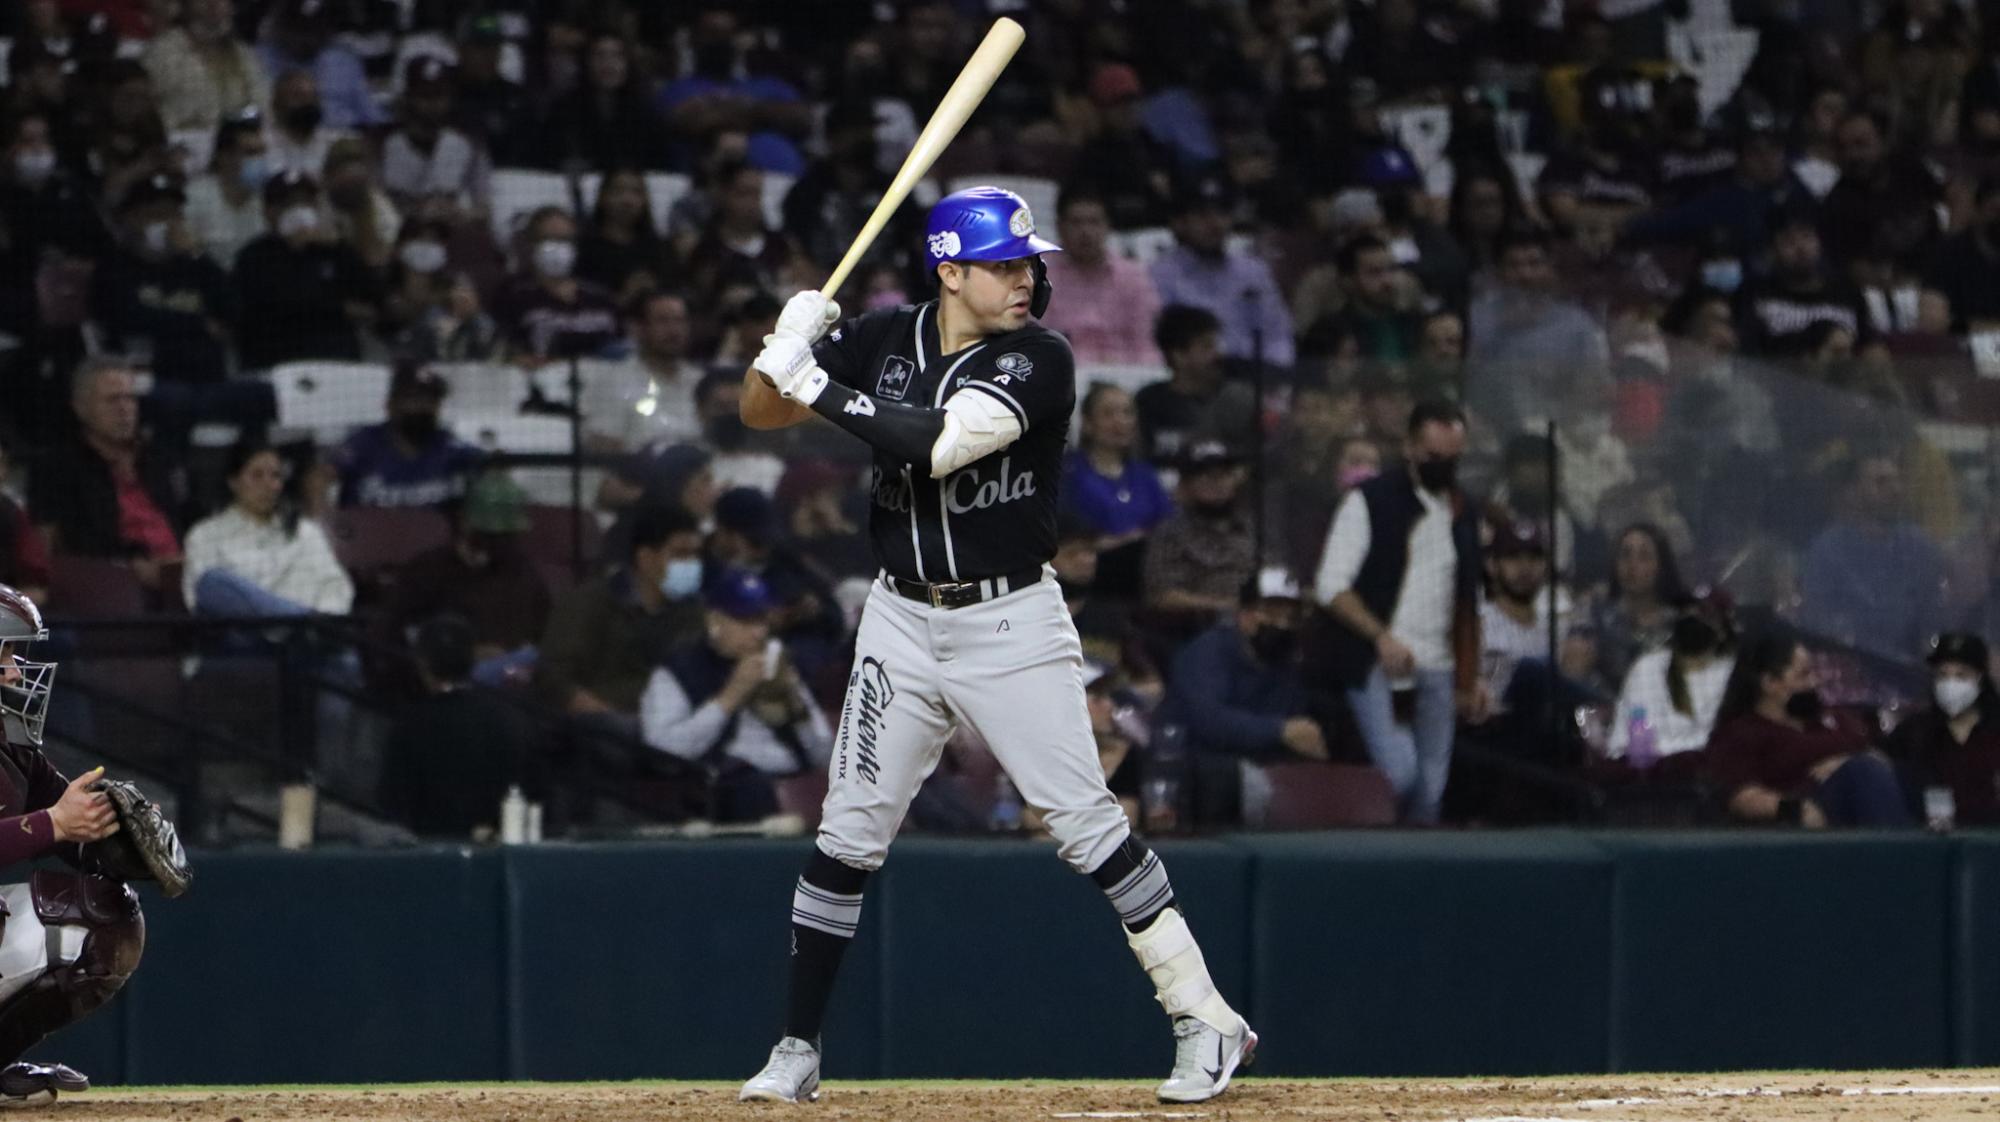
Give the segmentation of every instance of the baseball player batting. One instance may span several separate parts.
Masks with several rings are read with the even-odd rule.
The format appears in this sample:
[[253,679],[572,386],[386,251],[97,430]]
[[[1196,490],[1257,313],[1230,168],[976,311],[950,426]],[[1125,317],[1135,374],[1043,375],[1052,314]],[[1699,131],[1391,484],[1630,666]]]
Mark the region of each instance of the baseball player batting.
[[876,310],[838,325],[839,307],[817,291],[792,297],[747,375],[742,418],[755,428],[784,427],[816,413],[874,448],[869,538],[882,574],[869,591],[832,759],[822,824],[793,901],[790,994],[784,1035],[740,1099],[791,1102],[818,1098],[822,1019],[839,962],[860,921],[864,889],[956,724],[965,722],[985,740],[1027,803],[1042,810],[1064,861],[1093,880],[1107,896],[1172,1022],[1177,1047],[1172,1073],[1157,1091],[1162,1100],[1196,1103],[1216,1096],[1252,1056],[1258,1037],[1217,991],[1157,855],[1135,837],[1102,776],[1086,710],[1080,641],[1048,564],[1056,549],[1057,480],[1075,395],[1073,356],[1064,337],[1035,323],[1051,293],[1039,255],[1060,249],[1038,236],[1026,202],[1010,191],[982,186],[946,196],[930,212],[925,250],[938,279],[938,298],[918,306]]

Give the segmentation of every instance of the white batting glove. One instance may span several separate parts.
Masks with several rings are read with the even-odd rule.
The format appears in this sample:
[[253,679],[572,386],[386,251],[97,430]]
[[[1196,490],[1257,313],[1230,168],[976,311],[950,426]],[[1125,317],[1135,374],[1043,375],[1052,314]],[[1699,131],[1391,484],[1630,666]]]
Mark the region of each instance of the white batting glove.
[[776,333],[796,335],[810,343],[818,341],[828,328],[839,320],[841,311],[839,305],[816,290],[805,290],[797,293],[787,302],[776,323]]
[[752,364],[753,368],[765,375],[784,398],[808,405],[815,401],[828,381],[827,377],[814,360],[810,344],[798,335],[780,330],[764,337],[764,347]]

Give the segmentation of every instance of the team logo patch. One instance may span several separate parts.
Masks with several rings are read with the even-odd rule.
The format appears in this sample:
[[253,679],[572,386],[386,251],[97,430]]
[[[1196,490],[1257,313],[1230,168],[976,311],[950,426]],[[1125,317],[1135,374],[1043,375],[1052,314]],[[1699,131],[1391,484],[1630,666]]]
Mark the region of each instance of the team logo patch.
[[994,363],[998,370],[1017,379],[1026,379],[1033,370],[1032,362],[1020,353],[1015,352],[1002,355]]
[[904,399],[915,372],[913,361],[900,356],[892,355],[886,358],[878,379],[876,395],[885,399],[900,401]]
[[929,235],[927,240],[930,253],[933,257],[941,259],[956,257],[962,248],[959,233],[948,230],[935,234]]
[[1016,237],[1026,237],[1032,235],[1035,230],[1034,223],[1029,208],[1024,205],[1013,212],[1009,219],[1009,232]]

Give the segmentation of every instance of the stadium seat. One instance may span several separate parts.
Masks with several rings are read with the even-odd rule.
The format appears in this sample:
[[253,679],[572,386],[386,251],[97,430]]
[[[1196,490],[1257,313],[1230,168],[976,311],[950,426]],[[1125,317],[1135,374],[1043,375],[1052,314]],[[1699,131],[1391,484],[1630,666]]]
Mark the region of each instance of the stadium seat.
[[578,205],[571,181],[559,173],[528,169],[495,169],[491,177],[492,227],[497,243],[504,248],[512,245],[518,226],[534,211],[547,206],[559,207],[573,215],[577,213]]
[[648,173],[645,177],[646,188],[656,227],[663,235],[666,231],[668,218],[674,205],[691,190],[691,181],[687,176],[676,173]]
[[451,529],[445,515],[433,508],[388,508],[356,507],[339,509],[328,516],[325,528],[338,560],[358,581],[368,579],[382,569],[402,565],[422,552],[449,542]]
[[824,768],[812,768],[802,773],[777,780],[775,786],[780,813],[799,815],[808,830],[816,829],[820,822],[822,806],[828,790],[828,780]]
[[574,556],[574,539],[580,523],[584,559],[587,564],[594,561],[600,553],[602,544],[602,529],[594,515],[585,510],[580,519],[572,517],[572,508],[566,505],[530,504],[527,508],[530,525],[521,546],[531,560],[568,567]]
[[128,565],[107,559],[59,555],[53,559],[48,599],[49,616],[54,617],[93,619],[127,618],[144,615],[146,611],[146,590]]
[[386,420],[386,399],[392,371],[385,365],[337,362],[298,362],[282,364],[268,373],[277,399],[277,423],[280,428],[306,431],[324,444],[335,444],[353,428]]
[[997,186],[1020,195],[1027,204],[1041,234],[1050,237],[1055,228],[1059,187],[1055,180],[1036,176],[998,175],[957,176],[946,183],[947,193],[983,185]]
[[528,384],[518,367],[498,363],[456,363],[435,365],[430,368],[445,378],[449,391],[442,405],[444,419],[451,423],[464,418],[478,418],[515,415],[528,395]]
[[529,454],[567,454],[572,448],[570,419],[562,416],[525,415],[521,416],[479,416],[449,420],[452,431],[461,439],[487,450]]
[[1174,243],[1172,231],[1165,227],[1147,227],[1135,229],[1112,231],[1108,239],[1111,248],[1120,255],[1144,265],[1148,264],[1171,248]]
[[1301,761],[1268,765],[1264,769],[1273,789],[1265,828],[1271,830],[1308,830],[1361,826],[1390,826],[1396,821],[1395,799],[1386,777],[1372,766]]

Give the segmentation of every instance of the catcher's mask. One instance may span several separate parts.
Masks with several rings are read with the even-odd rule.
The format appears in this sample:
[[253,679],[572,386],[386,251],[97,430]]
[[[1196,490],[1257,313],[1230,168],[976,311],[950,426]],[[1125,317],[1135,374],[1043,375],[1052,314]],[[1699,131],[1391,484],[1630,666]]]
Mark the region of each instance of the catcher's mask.
[[9,728],[18,727],[21,735],[29,744],[42,744],[48,701],[56,670],[56,663],[31,661],[21,656],[28,643],[48,640],[48,633],[39,610],[32,600],[10,586],[0,584],[0,716]]

